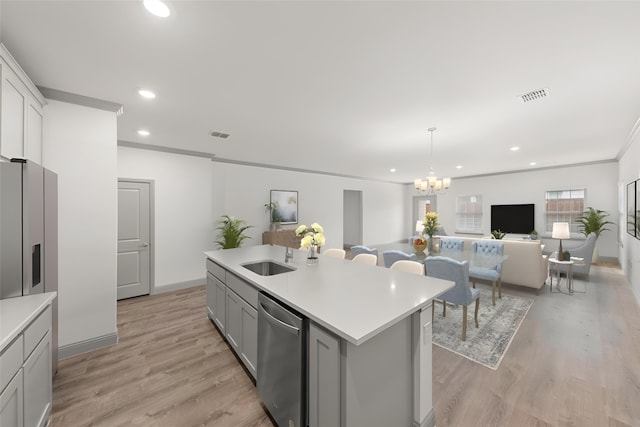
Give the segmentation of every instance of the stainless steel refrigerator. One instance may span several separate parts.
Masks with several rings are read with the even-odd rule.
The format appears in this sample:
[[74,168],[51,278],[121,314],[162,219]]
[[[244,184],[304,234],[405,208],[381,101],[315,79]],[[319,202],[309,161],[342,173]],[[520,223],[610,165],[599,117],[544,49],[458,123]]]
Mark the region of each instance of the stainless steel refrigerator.
[[[25,159],[12,159],[11,162],[0,162],[0,299],[5,299],[58,290],[58,249],[57,174]],[[53,326],[52,330],[53,372],[57,371],[58,327],[58,298],[52,303]]]

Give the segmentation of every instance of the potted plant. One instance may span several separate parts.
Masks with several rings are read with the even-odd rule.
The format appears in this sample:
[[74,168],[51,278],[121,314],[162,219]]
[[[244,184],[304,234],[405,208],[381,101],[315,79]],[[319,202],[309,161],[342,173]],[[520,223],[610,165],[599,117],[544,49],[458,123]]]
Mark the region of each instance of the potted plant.
[[274,231],[280,228],[280,225],[281,219],[276,209],[276,203],[274,202],[270,202],[263,205],[265,206],[265,210],[269,212],[270,222],[270,231]]
[[245,221],[233,218],[228,215],[223,215],[221,219],[217,222],[218,226],[216,229],[219,230],[218,239],[216,242],[220,248],[225,249],[240,247],[243,241],[250,237],[243,233],[253,226],[249,225],[243,225]]
[[579,225],[580,231],[585,237],[592,232],[596,234],[597,238],[604,231],[610,231],[606,226],[613,223],[606,220],[606,217],[610,215],[605,211],[588,207],[576,220]]
[[[592,208],[593,207],[589,207],[575,220],[579,225],[579,230],[585,237],[592,233],[596,234],[596,240],[603,231],[610,231],[606,226],[613,223],[605,219],[610,215],[606,211]],[[597,246],[595,246],[593,255],[592,262],[596,263],[599,255]]]
[[537,240],[538,236],[538,232],[534,229],[529,234],[531,240]]
[[491,232],[492,238],[498,240],[502,240],[505,235],[506,234],[502,231],[498,229],[496,230],[492,230]]

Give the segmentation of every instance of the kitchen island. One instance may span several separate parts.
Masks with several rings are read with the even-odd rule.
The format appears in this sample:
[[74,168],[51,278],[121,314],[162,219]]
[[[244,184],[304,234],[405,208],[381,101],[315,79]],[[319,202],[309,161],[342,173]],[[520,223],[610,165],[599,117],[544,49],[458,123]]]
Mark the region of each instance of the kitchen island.
[[257,292],[264,292],[308,318],[308,426],[334,425],[339,426],[434,426],[435,420],[432,403],[431,306],[433,298],[452,287],[452,282],[329,257],[320,256],[318,265],[306,265],[306,251],[296,251],[288,266],[294,270],[268,276],[255,273],[242,265],[263,261],[272,261],[284,265],[285,251],[284,247],[264,245],[251,247],[206,252],[208,276],[207,303],[209,315],[254,378],[260,375],[256,368],[257,315]]

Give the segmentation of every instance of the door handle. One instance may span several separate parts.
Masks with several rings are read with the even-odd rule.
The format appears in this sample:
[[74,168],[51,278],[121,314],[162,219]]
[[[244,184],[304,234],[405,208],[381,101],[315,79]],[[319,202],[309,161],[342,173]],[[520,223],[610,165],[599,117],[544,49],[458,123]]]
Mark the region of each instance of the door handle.
[[149,245],[149,243],[148,242],[144,242],[143,244],[142,242],[142,247],[148,247]]

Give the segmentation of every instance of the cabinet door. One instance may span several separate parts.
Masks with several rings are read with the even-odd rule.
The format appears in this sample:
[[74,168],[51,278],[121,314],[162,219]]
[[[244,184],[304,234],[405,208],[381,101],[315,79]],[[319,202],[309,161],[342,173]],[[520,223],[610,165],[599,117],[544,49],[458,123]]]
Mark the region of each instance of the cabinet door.
[[0,132],[1,154],[8,158],[16,157],[21,158],[25,157],[24,144],[25,114],[24,115],[26,99],[24,94],[26,90],[12,71],[4,64],[2,64],[2,77],[1,127]]
[[241,359],[254,378],[257,379],[257,330],[258,326],[257,317],[257,310],[245,301],[241,299],[241,322],[242,320],[241,330],[242,334],[240,347],[241,351],[240,355]]
[[19,369],[18,372],[8,384],[4,390],[0,395],[0,426],[5,427],[23,427],[23,376],[22,369]]
[[29,159],[39,164],[42,164],[42,144],[43,120],[42,111],[40,105],[32,99],[28,99],[27,106],[26,126],[25,151],[25,156]]
[[341,408],[340,369],[340,339],[310,321],[309,330],[309,356],[308,379],[308,389],[309,427],[334,426],[341,426],[340,412]]
[[213,297],[215,306],[214,313],[214,321],[216,325],[223,335],[225,335],[226,321],[227,316],[226,313],[226,294],[227,292],[225,284],[216,278],[214,278],[215,288],[215,296]]
[[46,425],[50,414],[52,402],[52,372],[51,333],[50,330],[40,342],[25,362],[23,367],[24,389],[24,427],[42,427]]
[[242,313],[241,298],[231,290],[227,289],[226,297],[227,305],[226,310],[227,308],[226,337],[232,348],[238,355],[242,354],[240,349],[242,334]]
[[207,300],[207,311],[208,317],[212,320],[214,320],[215,314],[216,289],[215,278],[211,273],[207,273],[206,302]]

